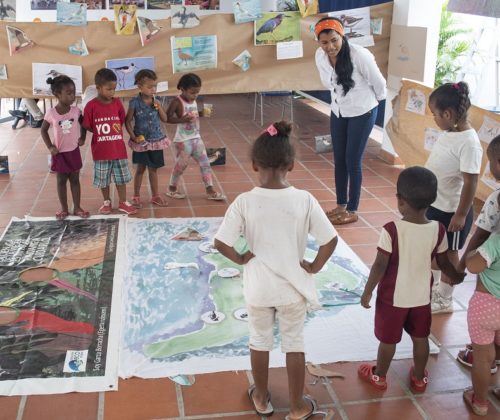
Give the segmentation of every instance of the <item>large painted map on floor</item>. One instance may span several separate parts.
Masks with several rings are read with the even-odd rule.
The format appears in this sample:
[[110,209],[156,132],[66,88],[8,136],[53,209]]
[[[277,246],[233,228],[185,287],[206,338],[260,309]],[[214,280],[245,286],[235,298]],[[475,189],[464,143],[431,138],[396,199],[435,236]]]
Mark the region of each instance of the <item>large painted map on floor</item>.
[[122,275],[120,259],[124,257],[123,237],[125,230],[124,218],[117,217],[82,219],[57,221],[52,218],[13,219],[0,240],[0,395],[48,394],[75,391],[100,391],[117,389],[118,365],[120,287]]
[[[122,344],[120,358],[120,377],[136,376],[149,378],[232,370],[249,369],[248,333],[240,267],[221,256],[210,245],[220,223],[221,218],[173,219],[129,219],[127,226],[127,265],[124,288]],[[373,334],[373,310],[363,309],[359,304],[359,297],[365,284],[368,271],[366,267],[349,247],[340,239],[337,249],[324,270],[315,276],[318,290],[324,310],[309,314],[305,328],[306,358],[315,364],[345,360],[373,360],[376,356],[378,343]],[[270,366],[285,366],[285,359],[279,348],[278,334],[276,330],[275,349],[270,356]],[[406,337],[398,347],[397,357],[411,357],[411,341]],[[305,257],[314,258],[317,246],[311,240]]]

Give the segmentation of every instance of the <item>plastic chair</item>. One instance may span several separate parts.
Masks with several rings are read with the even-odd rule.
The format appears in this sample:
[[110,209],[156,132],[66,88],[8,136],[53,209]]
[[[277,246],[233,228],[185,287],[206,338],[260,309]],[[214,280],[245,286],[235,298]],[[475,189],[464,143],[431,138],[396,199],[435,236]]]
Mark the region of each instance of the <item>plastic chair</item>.
[[259,98],[260,114],[260,123],[263,127],[263,97],[288,97],[289,101],[288,103],[283,99],[282,116],[283,120],[285,112],[285,108],[288,104],[290,108],[290,121],[293,122],[293,91],[270,91],[268,92],[256,92],[254,99],[254,114],[253,119],[256,120],[256,116],[258,103]]

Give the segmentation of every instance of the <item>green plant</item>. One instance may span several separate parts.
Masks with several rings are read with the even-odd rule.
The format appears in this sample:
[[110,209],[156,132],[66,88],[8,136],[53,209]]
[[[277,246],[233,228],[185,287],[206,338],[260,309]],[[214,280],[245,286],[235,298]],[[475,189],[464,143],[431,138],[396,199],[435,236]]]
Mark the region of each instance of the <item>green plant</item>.
[[458,73],[462,67],[460,58],[466,56],[473,43],[465,38],[473,31],[464,27],[461,23],[452,13],[447,10],[447,0],[443,5],[441,18],[437,57],[437,61],[435,77],[435,88],[446,82],[455,81]]

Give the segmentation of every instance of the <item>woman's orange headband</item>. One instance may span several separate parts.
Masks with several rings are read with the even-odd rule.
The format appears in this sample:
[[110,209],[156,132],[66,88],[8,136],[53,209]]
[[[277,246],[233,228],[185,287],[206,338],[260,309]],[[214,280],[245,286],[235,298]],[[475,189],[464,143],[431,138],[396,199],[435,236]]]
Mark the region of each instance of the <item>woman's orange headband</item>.
[[315,25],[315,33],[317,38],[319,38],[319,35],[322,31],[327,30],[333,30],[340,34],[343,38],[344,34],[344,29],[341,23],[338,21],[334,19],[326,19],[319,22]]

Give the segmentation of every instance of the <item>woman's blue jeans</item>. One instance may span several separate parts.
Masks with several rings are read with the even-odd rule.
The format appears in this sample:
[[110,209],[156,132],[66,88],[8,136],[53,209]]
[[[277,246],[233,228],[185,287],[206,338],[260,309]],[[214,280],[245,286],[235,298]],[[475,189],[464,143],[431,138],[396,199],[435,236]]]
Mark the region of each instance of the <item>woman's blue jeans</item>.
[[368,112],[362,115],[354,117],[336,117],[332,112],[330,122],[330,126],[332,138],[334,156],[335,172],[335,181],[337,200],[337,205],[347,206],[347,210],[352,211],[357,211],[359,204],[362,180],[362,159],[368,139],[374,125],[377,115],[377,106]]

